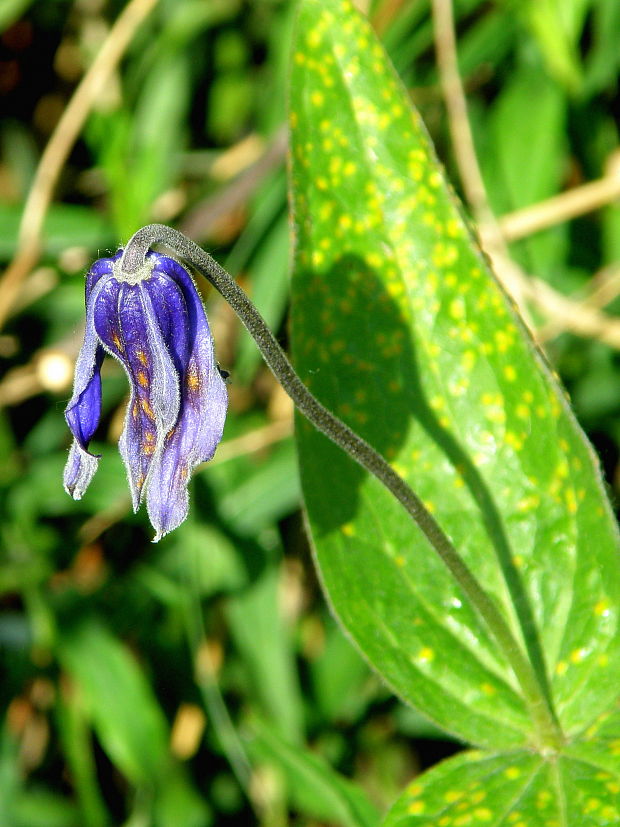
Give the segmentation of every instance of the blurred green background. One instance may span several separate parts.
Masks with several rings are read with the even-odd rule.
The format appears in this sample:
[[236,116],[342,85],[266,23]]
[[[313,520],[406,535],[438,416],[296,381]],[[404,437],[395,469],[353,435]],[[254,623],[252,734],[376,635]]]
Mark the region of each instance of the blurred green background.
[[[154,547],[145,513],[132,514],[117,445],[127,397],[126,376],[109,359],[104,370],[104,418],[94,448],[104,456],[87,496],[76,504],[61,489],[69,435],[63,417],[83,323],[83,275],[92,259],[115,250],[135,229],[153,220],[173,224],[202,244],[242,283],[285,345],[290,248],[285,175],[287,66],[295,3],[287,0],[161,0],[148,8],[102,89],[83,111],[85,123],[60,170],[53,201],[46,209],[40,254],[23,273],[0,338],[0,705],[0,824],[4,827],[71,825],[371,825],[413,775],[460,748],[392,696],[371,673],[332,620],[317,583],[301,517],[290,405],[230,310],[216,297],[205,293],[220,364],[230,372],[230,415],[215,460],[195,475],[188,522]],[[555,314],[533,302],[529,317],[572,397],[575,410],[601,457],[612,494],[618,485],[620,374],[616,320],[620,282],[620,212],[617,197],[620,11],[618,0],[460,0],[456,5],[460,73],[467,93],[476,148],[492,210],[499,218],[604,176],[609,191],[595,211],[584,196],[574,218],[514,240],[509,250],[523,271],[574,301]],[[4,0],[0,5],[0,258],[7,267],[18,250],[20,217],[45,147],[73,95],[127,3],[110,0]],[[458,180],[435,58],[429,0],[384,0],[363,4],[421,113],[458,190]],[[584,307],[591,322],[584,335],[575,335]]]

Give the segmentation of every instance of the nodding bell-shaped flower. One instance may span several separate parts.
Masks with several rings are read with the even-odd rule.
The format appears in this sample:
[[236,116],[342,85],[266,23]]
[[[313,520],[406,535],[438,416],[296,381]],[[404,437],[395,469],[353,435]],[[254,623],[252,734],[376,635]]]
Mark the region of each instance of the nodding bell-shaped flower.
[[130,385],[131,393],[119,446],[126,470],[135,511],[145,498],[149,517],[156,531],[155,542],[186,519],[188,508],[188,483],[193,467],[212,458],[222,436],[227,406],[227,391],[214,357],[213,343],[202,301],[188,272],[177,261],[151,251],[142,266],[135,274],[122,271],[122,249],[114,257],[96,260],[86,278],[86,327],[84,341],[76,364],[73,394],[64,414],[74,437],[64,474],[65,489],[76,501],[82,497],[97,469],[99,457],[87,449],[101,416],[101,389],[100,368],[106,351],[124,366]]

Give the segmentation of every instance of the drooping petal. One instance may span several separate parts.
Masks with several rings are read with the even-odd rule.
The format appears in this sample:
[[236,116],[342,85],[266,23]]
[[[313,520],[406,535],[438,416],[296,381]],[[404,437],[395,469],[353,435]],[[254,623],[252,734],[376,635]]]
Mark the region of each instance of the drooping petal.
[[64,473],[64,486],[68,493],[76,499],[80,499],[97,469],[98,457],[88,452],[88,445],[99,423],[101,412],[101,387],[100,370],[104,352],[98,341],[94,325],[94,309],[98,296],[105,285],[105,279],[100,279],[90,294],[87,312],[84,340],[76,363],[73,393],[65,411],[65,418],[75,438]]
[[75,367],[74,393],[65,411],[65,418],[77,442],[82,448],[86,449],[99,423],[101,411],[101,385],[100,370],[104,355],[103,349],[97,342],[92,332],[87,329],[83,345]]
[[[150,396],[155,414],[162,443],[165,436],[176,423],[180,407],[180,377],[169,350],[171,338],[170,330],[185,327],[185,315],[182,302],[172,290],[165,298],[160,295],[151,297],[150,282],[146,281],[139,285],[141,300],[153,362],[153,380],[150,392]],[[167,329],[162,329],[155,305],[156,298],[158,310],[165,302],[169,324]]]
[[165,435],[173,426],[177,419],[179,407],[179,384],[176,370],[165,345],[151,301],[142,283],[131,284],[112,277],[100,295],[95,312],[95,325],[97,333],[108,351],[122,364],[128,376],[131,392],[125,420],[125,426],[119,442],[119,449],[125,463],[134,507],[137,510],[154,455],[163,445]]
[[[198,463],[211,459],[222,436],[227,406],[227,391],[216,365],[211,334],[202,302],[188,273],[176,261],[158,255],[155,272],[163,272],[174,280],[184,300],[187,314],[187,347],[181,382],[181,408],[176,428],[166,436],[163,448],[154,459],[148,482],[147,507],[150,519],[157,532],[155,542],[186,519],[188,508],[188,495],[187,488],[191,472]],[[177,353],[183,353],[182,343],[176,340]]]
[[92,454],[80,447],[75,438],[70,449],[69,455],[64,472],[64,489],[76,500],[80,500],[91,481],[97,469],[98,465],[99,457]]

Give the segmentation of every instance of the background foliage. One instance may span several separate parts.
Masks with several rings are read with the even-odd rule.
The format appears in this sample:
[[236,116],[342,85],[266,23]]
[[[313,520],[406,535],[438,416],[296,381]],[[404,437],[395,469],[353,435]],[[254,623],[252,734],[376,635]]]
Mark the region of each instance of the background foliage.
[[[6,825],[201,824],[373,824],[418,771],[461,749],[460,744],[397,700],[364,663],[328,614],[315,577],[301,520],[290,406],[260,362],[252,343],[219,300],[207,296],[220,364],[232,371],[231,413],[217,458],[194,480],[192,513],[186,524],[155,547],[144,514],[132,515],[116,448],[126,396],[125,378],[113,364],[106,369],[100,469],[85,499],[73,504],[59,485],[69,439],[61,412],[70,393],[70,364],[79,343],[83,306],[83,273],[90,260],[151,219],[174,223],[206,246],[247,288],[265,316],[286,343],[290,260],[283,145],[294,4],[272,0],[212,2],[160,0],[137,32],[115,75],[98,97],[61,176],[46,222],[41,260],[22,285],[17,304],[0,337],[3,376],[0,382],[1,592],[0,637],[3,721],[0,749],[0,812]],[[612,171],[617,145],[617,79],[620,14],[616,0],[573,0],[563,3],[457,2],[460,72],[467,89],[474,137],[491,206],[499,217]],[[620,372],[609,319],[602,316],[579,338],[574,333],[578,308],[602,305],[614,316],[620,211],[611,201],[600,209],[513,242],[510,253],[525,271],[578,302],[566,313],[531,305],[532,324],[544,333],[546,353],[570,391],[575,411],[600,454],[611,490],[617,483]],[[12,1],[0,8],[2,102],[0,188],[0,254],[7,264],[15,250],[19,219],[42,149],[123,3]],[[433,49],[433,26],[428,3],[384,2],[373,3],[368,13],[453,178],[457,180]],[[312,318],[319,296],[298,304]],[[331,375],[338,370],[338,351],[328,354]],[[510,781],[530,776],[524,764]],[[387,305],[380,325],[391,330]]]

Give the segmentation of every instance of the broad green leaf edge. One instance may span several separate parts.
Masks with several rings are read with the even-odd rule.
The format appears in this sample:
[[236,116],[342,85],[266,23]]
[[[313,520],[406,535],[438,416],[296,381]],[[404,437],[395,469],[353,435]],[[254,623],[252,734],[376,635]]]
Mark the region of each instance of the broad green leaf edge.
[[[588,764],[588,732],[614,707],[620,678],[618,532],[595,458],[549,368],[476,248],[422,126],[372,30],[347,0],[301,0],[291,73],[291,198],[296,246],[292,296],[292,349],[296,366],[313,391],[382,452],[454,532],[454,516],[442,510],[431,461],[441,465],[439,476],[453,494],[465,544],[470,533],[484,550],[466,549],[466,558],[504,611],[525,649],[537,656],[513,599],[520,594],[540,648],[549,694],[568,739],[562,758],[513,751],[531,744],[527,714],[500,654],[453,587],[448,589],[424,542],[374,481],[366,479],[324,439],[299,419],[296,437],[311,540],[325,592],[349,635],[394,691],[441,726],[468,742],[487,747],[506,763],[516,754],[560,778],[611,772]],[[402,434],[390,441],[377,436],[390,420],[380,393],[394,401],[393,430],[416,430],[409,417],[416,403],[393,370],[412,330],[418,352],[426,359],[415,391],[428,391],[424,412],[466,441],[458,428],[471,406],[471,384],[464,380],[482,364],[491,365],[495,396],[482,372],[476,412],[495,439],[506,467],[501,477],[496,457],[484,456],[484,440],[473,463],[500,502],[500,521],[507,533],[510,558],[502,569],[495,554],[489,563],[488,520],[486,542],[472,514],[471,479],[447,457]],[[453,346],[442,394],[431,395],[442,376],[442,365],[433,373],[432,363],[444,360],[451,329]],[[397,320],[392,340],[378,341],[376,317]],[[499,485],[515,482],[519,499],[505,497]],[[468,293],[457,275],[467,270],[471,286]],[[506,586],[506,575],[521,582],[521,591]],[[553,801],[560,802],[563,786],[555,783]],[[605,795],[614,797],[615,768]],[[457,668],[446,678],[450,657]],[[418,620],[428,638],[414,631]],[[420,597],[420,580],[430,596]],[[530,474],[535,465],[542,479]]]

